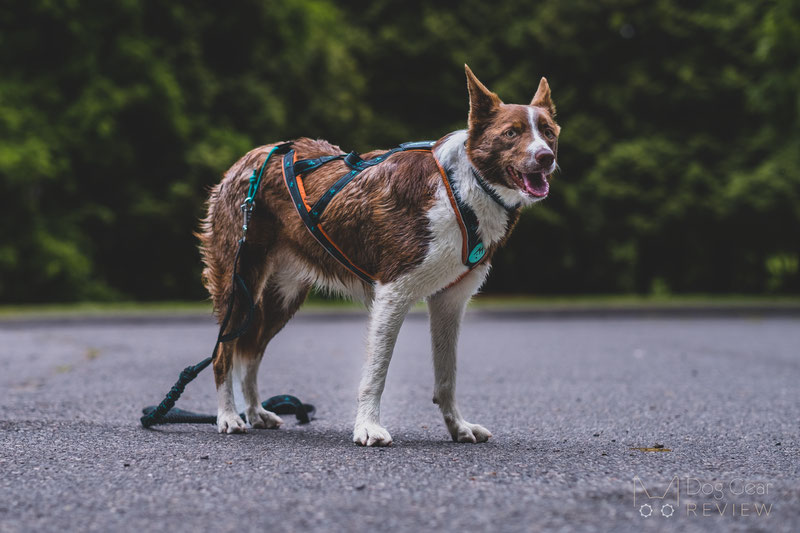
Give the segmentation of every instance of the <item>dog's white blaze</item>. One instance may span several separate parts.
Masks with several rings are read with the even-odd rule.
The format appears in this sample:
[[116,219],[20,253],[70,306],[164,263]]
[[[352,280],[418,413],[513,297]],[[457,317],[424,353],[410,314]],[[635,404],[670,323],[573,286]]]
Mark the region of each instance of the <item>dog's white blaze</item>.
[[533,140],[528,146],[527,150],[531,155],[531,164],[536,164],[536,158],[535,160],[536,153],[542,149],[549,151],[551,150],[545,139],[541,135],[536,124],[536,120],[538,117],[538,110],[536,110],[532,107],[528,107],[528,116],[532,134]]
[[[468,158],[464,144],[468,135],[467,130],[460,130],[451,134],[443,144],[436,149],[436,157],[451,170],[454,178],[461,184],[458,189],[462,193],[462,197],[476,212],[483,227],[484,221],[491,226],[494,222],[493,234],[504,234],[507,220],[501,217],[507,215],[482,189],[472,175],[471,170],[472,164]],[[511,188],[492,182],[490,185],[507,206],[518,205],[522,207],[533,204],[541,199],[529,195],[516,188]],[[482,232],[488,228],[480,227],[479,231],[482,239],[486,238]],[[501,224],[502,228],[498,231],[497,227]]]

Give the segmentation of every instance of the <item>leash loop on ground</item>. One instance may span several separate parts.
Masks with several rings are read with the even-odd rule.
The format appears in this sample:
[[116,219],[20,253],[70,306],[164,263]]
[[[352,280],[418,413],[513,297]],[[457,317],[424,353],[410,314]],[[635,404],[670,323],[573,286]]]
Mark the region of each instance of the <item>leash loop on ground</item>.
[[[254,170],[250,178],[247,196],[241,206],[243,217],[242,236],[238,243],[233,262],[233,268],[231,290],[226,311],[220,325],[217,339],[211,356],[195,365],[187,367],[180,373],[178,380],[167,393],[163,401],[157,407],[147,407],[143,409],[144,416],[140,418],[141,425],[146,428],[163,423],[172,423],[195,422],[204,416],[173,408],[188,384],[196,378],[198,374],[212,363],[216,358],[220,344],[236,339],[245,333],[251,325],[254,314],[254,301],[245,281],[238,273],[241,252],[246,242],[246,234],[254,206],[254,200],[262,180],[265,169],[273,154],[287,151],[292,143],[283,143],[272,148],[263,163],[258,173]],[[278,406],[291,405],[301,423],[308,423],[309,413],[314,411],[314,407],[301,402],[292,396],[283,395],[271,398],[262,404],[266,407],[271,402]],[[247,313],[242,324],[232,332],[225,333],[229,323],[237,297],[237,292],[245,296]]]

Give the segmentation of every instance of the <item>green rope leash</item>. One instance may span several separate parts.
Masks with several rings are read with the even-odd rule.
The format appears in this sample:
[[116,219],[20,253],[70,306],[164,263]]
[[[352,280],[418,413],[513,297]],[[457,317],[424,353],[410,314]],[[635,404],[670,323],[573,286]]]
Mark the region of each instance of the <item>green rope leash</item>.
[[272,148],[260,169],[260,170],[256,179],[256,170],[254,169],[253,173],[249,179],[250,186],[248,190],[248,194],[245,200],[246,203],[252,204],[254,200],[256,192],[257,192],[260,186],[265,169],[273,154],[279,149],[280,145]]
[[[245,243],[248,226],[254,207],[254,200],[260,186],[265,169],[273,154],[287,149],[292,143],[283,143],[272,148],[263,163],[257,175],[255,169],[249,180],[249,187],[246,199],[241,206],[243,217],[242,236],[238,242],[238,246],[234,258],[231,294],[229,298],[226,312],[221,323],[216,343],[211,356],[195,365],[187,367],[180,373],[178,381],[173,386],[159,405],[155,407],[148,407],[143,409],[144,415],[140,419],[142,426],[146,428],[163,423],[169,423],[169,415],[175,404],[182,394],[186,386],[197,377],[200,372],[212,363],[217,356],[220,344],[236,339],[246,332],[250,325],[254,314],[254,302],[245,282],[238,272],[241,251]],[[248,314],[243,324],[236,330],[226,334],[226,329],[233,310],[237,292],[241,292],[248,301]],[[300,403],[301,409],[304,404]]]
[[249,223],[255,204],[254,202],[255,196],[260,186],[265,169],[273,154],[279,149],[283,149],[288,143],[273,147],[270,151],[258,172],[254,169],[252,174],[249,179],[249,186],[246,198],[240,207],[242,212],[243,218],[241,243],[245,241]]

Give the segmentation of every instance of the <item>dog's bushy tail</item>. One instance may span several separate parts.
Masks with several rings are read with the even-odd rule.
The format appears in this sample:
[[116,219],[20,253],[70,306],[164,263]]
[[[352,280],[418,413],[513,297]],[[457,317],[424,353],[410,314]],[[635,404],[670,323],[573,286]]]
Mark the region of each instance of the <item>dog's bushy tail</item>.
[[206,214],[200,223],[199,230],[194,234],[198,239],[203,265],[202,280],[204,285],[209,292],[217,315],[225,310],[228,298],[232,290],[233,264],[239,240],[242,236],[242,216],[240,207],[246,197],[250,173],[261,165],[271,146],[264,146],[252,150],[235,163],[226,173],[221,182],[211,187],[206,205]]
[[204,267],[202,273],[202,282],[208,291],[213,302],[215,313],[219,314],[226,296],[231,289],[230,284],[230,268],[228,264],[233,262],[233,253],[226,237],[225,231],[218,231],[226,225],[220,218],[229,219],[221,208],[223,183],[214,185],[210,190],[206,205],[206,216],[200,221],[199,231],[194,234],[200,240],[199,247]]

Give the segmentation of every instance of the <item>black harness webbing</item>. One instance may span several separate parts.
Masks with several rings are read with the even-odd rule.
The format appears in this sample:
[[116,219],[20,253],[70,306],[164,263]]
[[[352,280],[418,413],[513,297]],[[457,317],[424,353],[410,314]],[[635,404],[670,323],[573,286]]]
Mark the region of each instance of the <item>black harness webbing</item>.
[[502,207],[507,213],[511,213],[519,209],[520,205],[510,206],[503,200],[492,186],[488,184],[476,169],[472,166],[471,170],[474,177],[479,185],[493,201]]
[[[462,262],[471,270],[485,258],[486,250],[478,234],[479,223],[475,212],[462,200],[453,186],[449,171],[443,167],[433,155],[432,150],[437,141],[421,141],[404,143],[397,147],[371,159],[365,161],[355,152],[344,154],[325,156],[311,159],[298,160],[295,151],[291,150],[284,155],[282,168],[284,181],[297,211],[306,228],[322,247],[341,264],[366,283],[375,284],[376,278],[355,264],[333,241],[323,228],[321,222],[324,211],[336,194],[340,192],[361,172],[386,160],[393,154],[403,151],[425,151],[431,153],[441,174],[462,234]],[[310,207],[302,180],[311,173],[327,163],[341,159],[351,169],[341,177]],[[510,212],[517,208],[507,206],[483,179],[475,172],[478,182],[491,198]]]
[[485,255],[486,250],[478,235],[478,219],[476,214],[468,205],[464,203],[457,190],[453,187],[449,170],[441,167],[448,182],[450,192],[455,201],[455,205],[466,231],[466,249],[468,252],[465,259],[462,257],[464,264],[471,269],[478,265]]
[[[284,181],[298,213],[307,229],[319,244],[340,263],[365,282],[372,284],[375,280],[368,274],[353,263],[332,241],[318,222],[312,219],[311,213],[312,209],[307,205],[304,190],[301,191],[302,183],[300,175],[296,175],[294,171],[294,165],[296,161],[296,152],[291,150],[284,156],[282,168]],[[312,168],[317,168],[325,163],[321,163]]]

